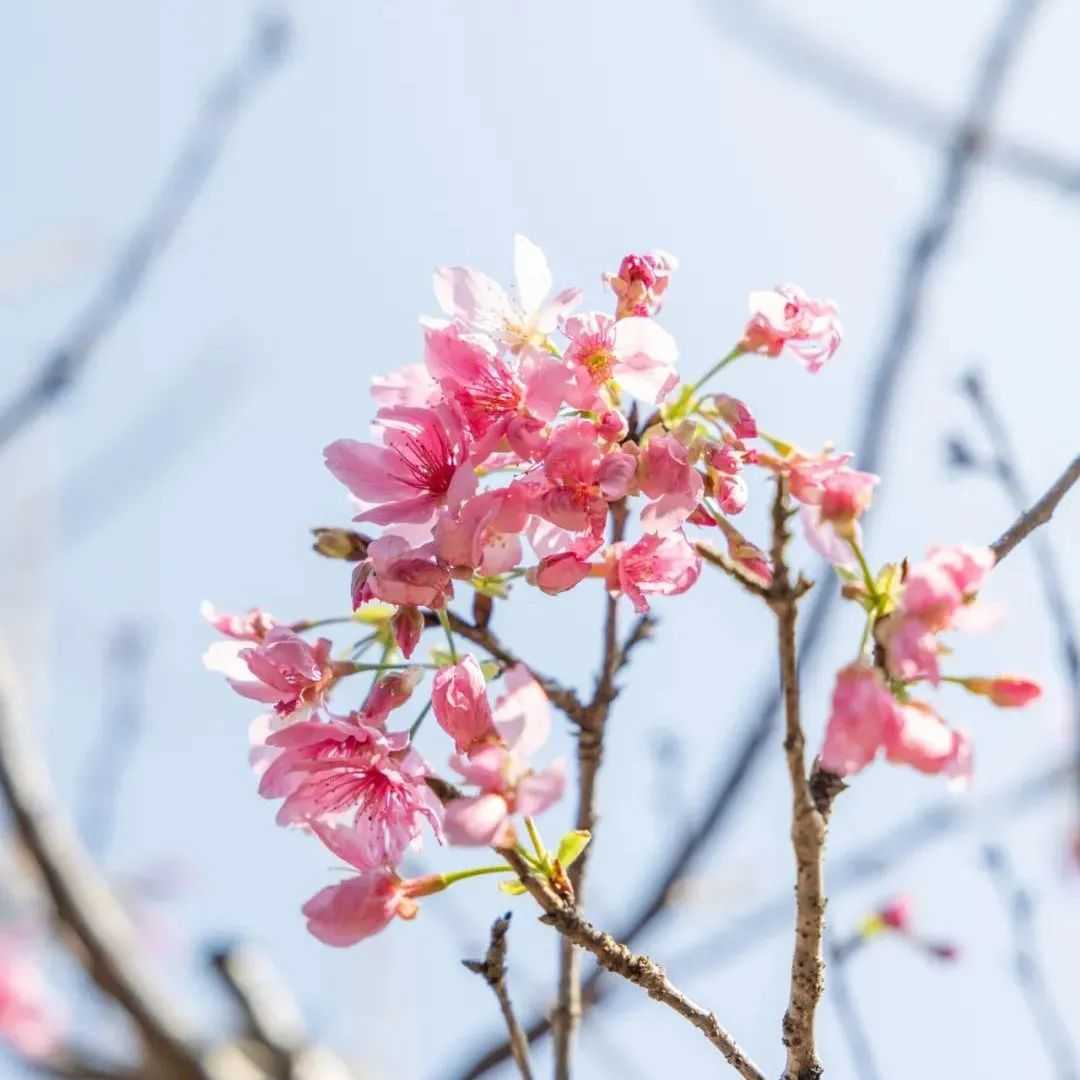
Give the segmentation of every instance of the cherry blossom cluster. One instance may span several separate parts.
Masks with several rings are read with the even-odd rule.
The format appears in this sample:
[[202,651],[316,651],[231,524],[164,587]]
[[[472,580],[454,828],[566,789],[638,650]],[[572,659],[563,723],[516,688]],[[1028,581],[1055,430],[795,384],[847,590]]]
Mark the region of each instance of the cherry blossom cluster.
[[[505,598],[516,585],[556,596],[593,579],[643,613],[655,598],[683,595],[700,580],[707,537],[721,535],[727,548],[721,564],[750,588],[767,595],[774,576],[769,557],[732,522],[748,504],[750,472],[780,478],[800,508],[808,540],[844,576],[846,595],[864,605],[870,621],[859,660],[840,674],[821,764],[846,776],[878,754],[931,771],[964,771],[967,743],[907,692],[917,681],[939,682],[937,634],[958,625],[990,564],[981,553],[952,548],[933,555],[927,567],[872,577],[862,554],[860,524],[879,478],[852,468],[851,456],[829,447],[812,454],[762,430],[746,403],[706,385],[740,356],[790,354],[815,373],[834,355],[843,337],[835,306],[788,285],[750,295],[750,317],[730,350],[694,383],[680,382],[677,343],[659,319],[677,268],[675,257],[660,251],[631,254],[602,278],[609,310],[583,311],[581,289],[558,290],[541,249],[520,235],[514,240],[512,291],[473,268],[441,267],[433,278],[440,317],[421,319],[423,361],[373,379],[373,441],[342,438],[325,447],[325,464],[355,500],[355,521],[382,530],[375,536],[344,529],[316,530],[316,551],[351,563],[351,617],[282,623],[259,609],[242,616],[203,612],[224,638],[207,652],[206,665],[226,675],[235,692],[264,706],[252,729],[252,756],[262,796],[279,801],[278,823],[306,831],[356,872],[321,891],[303,907],[312,934],[332,945],[349,945],[417,911],[417,900],[466,877],[508,871],[506,863],[409,879],[400,874],[401,862],[426,833],[441,843],[502,848],[516,844],[518,818],[533,840],[537,867],[558,876],[589,838],[568,833],[551,862],[532,819],[561,798],[566,781],[562,762],[533,766],[552,728],[548,696],[529,670],[459,654],[447,604],[465,586],[481,597]],[[446,736],[453,783],[437,773],[414,744],[428,710]],[[967,680],[968,689],[1008,704],[1026,692],[1018,682]],[[367,636],[344,649],[311,633],[327,625],[366,627]],[[426,705],[410,726],[394,722],[428,673],[433,675]],[[425,631],[442,624],[448,644],[423,662],[413,658]],[[503,688],[492,703],[488,683],[496,678]],[[362,658],[375,647],[382,651],[377,664]]]

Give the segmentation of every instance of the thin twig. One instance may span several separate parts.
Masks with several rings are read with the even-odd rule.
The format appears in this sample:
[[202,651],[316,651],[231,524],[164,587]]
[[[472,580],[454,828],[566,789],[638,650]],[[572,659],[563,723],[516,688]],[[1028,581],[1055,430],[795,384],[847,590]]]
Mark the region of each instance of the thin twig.
[[1073,1048],[1068,1024],[1056,1002],[1042,966],[1035,937],[1034,900],[1017,875],[1004,849],[995,845],[986,845],[983,850],[983,861],[998,890],[1009,917],[1012,936],[1015,977],[1047,1053],[1054,1067],[1058,1080],[1080,1080],[1080,1066]]
[[[597,780],[603,754],[605,732],[611,705],[617,693],[613,679],[621,666],[622,656],[618,635],[618,596],[606,595],[601,663],[594,692],[578,723],[578,798],[575,828],[595,833],[597,814]],[[555,1080],[570,1080],[575,1035],[582,1012],[580,955],[568,937],[560,941],[557,1001],[552,1016],[554,1034]],[[568,871],[577,906],[583,906],[586,872],[595,840],[579,856]],[[628,515],[625,499],[611,505],[610,543],[615,544],[624,538]]]
[[489,946],[483,960],[467,960],[461,961],[469,970],[482,976],[495,995],[507,1027],[513,1057],[519,1073],[523,1080],[532,1080],[528,1041],[516,1017],[506,983],[507,976],[506,957],[508,945],[507,938],[511,920],[509,912],[492,923]]
[[144,686],[149,649],[149,639],[145,626],[129,623],[117,627],[109,643],[106,661],[106,707],[102,729],[85,770],[85,778],[80,785],[82,797],[77,819],[87,850],[100,861],[106,853],[113,838],[124,777],[131,762],[144,721]]
[[880,1074],[877,1068],[872,1043],[855,1001],[855,997],[850,984],[850,966],[852,954],[826,932],[826,947],[830,970],[829,999],[834,1007],[851,1057],[854,1075],[860,1080],[880,1080]]
[[0,449],[71,388],[97,346],[121,318],[144,283],[155,261],[165,252],[219,160],[239,114],[265,76],[276,67],[286,52],[291,32],[289,21],[280,15],[260,18],[244,55],[212,86],[191,133],[144,219],[139,223],[102,284],[47,357],[33,379],[0,410]]
[[[922,321],[922,304],[931,271],[951,237],[967,195],[976,166],[987,146],[977,135],[987,129],[1000,98],[1006,75],[1018,56],[1036,0],[1011,0],[994,30],[975,70],[972,89],[963,113],[950,138],[940,185],[926,214],[914,232],[897,289],[891,316],[863,406],[855,462],[862,469],[875,472],[879,465],[890,415],[898,395],[898,381]],[[774,731],[783,699],[774,687],[760,700],[733,756],[724,761],[702,801],[704,812],[675,848],[619,937],[632,945],[665,909],[672,886],[684,877],[743,792]],[[817,654],[837,595],[836,590],[821,588],[810,604],[803,624],[800,664],[804,668]],[[509,1049],[505,1044],[484,1050],[463,1072],[460,1080],[472,1080],[506,1059]],[[544,1017],[538,1017],[526,1027],[531,1040],[545,1036],[551,1028]],[[598,968],[585,983],[583,1000],[587,1003],[597,998],[596,986],[603,973]]]
[[1071,488],[1080,478],[1080,455],[1077,455],[1046,493],[991,545],[999,564],[1016,546],[1037,528],[1050,520],[1059,503]]
[[139,965],[141,950],[125,911],[108,889],[55,802],[43,765],[26,730],[26,718],[19,705],[15,680],[5,655],[0,654],[0,783],[20,839],[41,874],[57,919],[81,943],[80,958],[93,980],[128,1013],[143,1038],[148,1056],[162,1076],[209,1077],[188,1025]]
[[750,593],[762,599],[768,599],[769,591],[767,587],[745,575],[726,555],[717,551],[709,545],[698,540],[694,545],[695,550],[708,563],[720,569]]
[[[879,126],[903,133],[935,149],[947,145],[956,126],[950,111],[908,87],[883,78],[878,70],[865,65],[853,55],[814,35],[808,20],[796,28],[769,11],[760,3],[710,3],[709,9],[736,42],[745,45],[785,77],[811,84],[842,103],[865,114]],[[1039,146],[986,128],[979,132],[986,164],[1022,181],[1045,185],[1071,197],[1080,192],[1080,162],[1063,158]]]
[[534,873],[517,850],[511,848],[500,851],[514,869],[522,883],[544,911],[541,921],[551,925],[576,946],[591,953],[605,969],[642,988],[652,998],[664,1004],[689,1021],[720,1051],[731,1066],[747,1080],[764,1080],[764,1075],[745,1054],[712,1013],[695,1003],[672,984],[658,965],[646,956],[635,953],[582,918],[575,906],[562,898],[549,884]]

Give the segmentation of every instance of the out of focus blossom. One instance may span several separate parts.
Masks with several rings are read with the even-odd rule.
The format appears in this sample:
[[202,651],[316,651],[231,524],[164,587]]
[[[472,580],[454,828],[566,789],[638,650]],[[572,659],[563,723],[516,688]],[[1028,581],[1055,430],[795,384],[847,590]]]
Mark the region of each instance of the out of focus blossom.
[[750,315],[741,343],[742,350],[776,356],[787,350],[800,360],[810,372],[817,372],[839,347],[844,334],[833,301],[812,299],[797,285],[782,285],[773,290],[752,292],[749,299]]

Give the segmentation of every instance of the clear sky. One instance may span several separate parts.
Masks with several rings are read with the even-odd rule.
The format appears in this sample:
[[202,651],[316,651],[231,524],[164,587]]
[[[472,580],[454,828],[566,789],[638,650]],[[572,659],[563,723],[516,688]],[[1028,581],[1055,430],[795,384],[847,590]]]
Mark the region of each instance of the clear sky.
[[[295,50],[243,116],[205,193],[130,313],[102,345],[74,394],[1,459],[0,627],[30,677],[35,720],[63,795],[76,799],[106,706],[105,653],[118,625],[136,618],[152,633],[146,723],[123,781],[112,867],[120,874],[179,859],[188,885],[164,913],[171,926],[160,962],[202,1015],[221,1013],[189,946],[236,933],[260,939],[297,988],[312,1027],[378,1077],[442,1077],[499,1026],[487,989],[456,962],[476,953],[507,898],[478,882],[427,902],[420,919],[347,952],[330,951],[306,935],[297,907],[332,876],[330,856],[273,825],[273,808],[257,798],[246,762],[247,706],[201,669],[203,597],[229,609],[259,604],[288,619],[342,612],[349,572],[307,552],[307,527],[345,521],[349,510],[319,451],[330,439],[367,432],[371,375],[419,358],[418,315],[434,310],[429,274],[436,263],[465,262],[508,279],[512,232],[524,232],[546,249],[559,284],[584,286],[590,306],[605,304],[598,276],[630,249],[665,247],[682,260],[663,314],[689,374],[725,352],[745,317],[745,292],[789,279],[839,301],[848,335],[834,363],[815,379],[787,361],[743,360],[724,386],[753,405],[764,427],[807,445],[852,442],[869,370],[881,348],[906,244],[938,181],[940,155],[822,95],[746,48],[739,3],[550,0],[540,4],[310,1],[295,6]],[[10,266],[46,265],[37,286],[0,297],[0,395],[19,387],[104,271],[182,141],[204,88],[245,44],[255,5],[243,2],[73,4],[40,0],[0,15],[0,253]],[[945,541],[988,542],[1013,516],[993,484],[947,472],[942,441],[954,431],[980,438],[955,382],[978,362],[1015,432],[1031,487],[1043,488],[1075,451],[1078,393],[1073,318],[1080,273],[1080,202],[982,168],[933,284],[886,434],[887,468],[873,513],[871,550],[881,562]],[[886,1076],[1052,1077],[1011,976],[1007,922],[978,856],[986,838],[1004,843],[1039,899],[1038,928],[1053,988],[1063,1002],[1079,995],[1077,882],[1063,873],[1064,845],[1076,802],[1060,793],[1027,818],[969,830],[830,905],[840,931],[897,888],[912,892],[926,932],[961,943],[963,961],[946,968],[890,942],[860,957],[851,974]],[[768,615],[722,580],[705,579],[689,597],[656,605],[662,628],[624,678],[603,775],[590,914],[602,926],[618,923],[738,739],[762,688],[775,677]],[[1011,614],[1001,630],[961,645],[970,669],[1027,671],[1047,683],[1045,699],[1025,714],[993,713],[951,696],[940,704],[977,739],[976,801],[1071,751],[1068,703],[1029,554],[1020,553],[994,575],[989,591]],[[879,4],[826,0],[770,7],[947,109],[962,100],[998,2]],[[777,745],[685,893],[646,942],[658,960],[679,953],[790,883],[786,779]],[[1001,128],[1078,159],[1075,125],[1080,7],[1045,3],[1009,86]],[[581,1041],[581,1077],[716,1075],[715,1052],[684,1025],[626,987]],[[784,932],[723,965],[701,964],[680,980],[776,1075],[790,941]],[[528,658],[585,686],[597,652],[601,599],[583,588],[560,604],[521,589],[499,629]],[[879,766],[861,776],[836,810],[830,849],[838,857],[946,791],[935,780]],[[511,945],[513,991],[522,1009],[544,1004],[553,982],[555,944],[521,899]],[[845,612],[807,683],[806,722],[816,742],[827,706],[828,675],[851,654],[859,628]],[[822,1045],[831,1078],[854,1076],[832,1010],[824,1007]],[[1075,597],[1076,497],[1051,527]],[[760,538],[765,489],[756,486],[747,520]],[[570,802],[549,814],[552,834],[570,818]],[[556,750],[573,750],[560,725]]]

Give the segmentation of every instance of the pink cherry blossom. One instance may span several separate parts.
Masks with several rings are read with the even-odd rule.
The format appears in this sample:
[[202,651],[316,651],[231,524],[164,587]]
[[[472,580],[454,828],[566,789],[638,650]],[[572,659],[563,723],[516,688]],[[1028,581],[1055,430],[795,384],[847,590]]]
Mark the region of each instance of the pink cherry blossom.
[[44,1058],[57,1048],[63,1026],[59,1010],[49,1000],[45,982],[28,939],[12,931],[5,931],[0,937],[0,1037],[22,1056],[32,1061]]
[[384,375],[377,375],[372,378],[371,394],[377,405],[384,407],[398,406],[429,407],[438,404],[442,396],[440,387],[431,376],[423,363],[409,365]]
[[968,691],[986,697],[995,705],[1006,708],[1023,707],[1040,697],[1042,693],[1041,687],[1030,679],[1014,676],[1003,676],[994,678],[971,677],[963,680],[963,684]]
[[442,888],[436,874],[410,881],[401,879],[392,869],[378,868],[365,871],[338,884],[326,887],[305,903],[302,909],[310,933],[325,944],[336,947],[350,946],[383,930],[394,918],[413,919],[419,910],[415,898]]
[[456,511],[443,510],[434,526],[435,549],[441,561],[471,577],[473,572],[486,576],[496,575],[513,569],[521,562],[522,548],[519,533],[524,529],[528,519],[527,498],[523,488],[512,486],[506,488],[489,490],[467,499]]
[[648,533],[632,545],[621,543],[615,544],[609,549],[607,579],[608,589],[614,595],[626,594],[637,612],[642,613],[649,611],[648,597],[654,595],[676,595],[686,592],[696,583],[701,572],[701,559],[680,529],[663,535]]
[[749,298],[750,318],[740,344],[743,350],[777,356],[786,349],[798,358],[810,372],[817,372],[839,347],[843,333],[835,304],[827,300],[814,300],[796,285],[782,285],[771,291],[752,292]]
[[408,747],[408,733],[384,734],[380,729],[352,719],[299,723],[269,735],[267,744],[282,751],[262,776],[259,793],[269,798],[285,798],[276,818],[281,825],[302,824],[316,834],[331,851],[354,866],[364,869],[397,864],[408,846],[418,837],[426,820],[438,839],[442,840],[442,807],[425,781],[430,769],[419,755]]
[[407,702],[423,677],[423,668],[413,667],[400,671],[393,671],[380,677],[375,683],[357,717],[358,722],[375,727],[383,727],[390,712]]
[[617,296],[617,318],[654,315],[660,311],[661,298],[669,285],[672,274],[678,267],[677,258],[661,249],[640,254],[629,254],[622,259],[618,274],[604,273],[603,280]]
[[276,712],[284,716],[307,712],[321,705],[336,677],[335,665],[330,661],[331,641],[322,637],[312,645],[291,630],[278,626],[269,631],[263,641],[254,647],[240,650],[238,656],[254,679],[229,678],[230,685],[238,693],[253,700],[273,705]]
[[873,760],[884,744],[896,706],[879,670],[859,661],[846,667],[837,674],[825,737],[820,757],[821,768],[840,776],[848,776],[860,771]]
[[514,296],[509,295],[499,284],[483,273],[466,267],[441,267],[435,272],[434,285],[436,298],[444,313],[466,331],[485,335],[494,342],[516,353],[528,346],[542,346],[562,316],[569,313],[581,300],[581,290],[570,288],[551,296],[553,281],[547,260],[540,248],[522,235],[514,235]]
[[749,491],[746,483],[741,476],[716,472],[712,477],[712,494],[720,508],[726,515],[737,515],[744,510],[749,500]]
[[433,711],[438,723],[453,739],[458,753],[468,754],[499,739],[494,725],[491,707],[486,694],[486,681],[479,664],[470,653],[456,664],[442,669],[435,676],[432,694]]
[[842,534],[851,532],[851,528],[870,505],[873,490],[880,480],[876,475],[849,469],[843,469],[826,478],[823,483],[819,508],[822,521],[830,524]]
[[379,409],[375,423],[381,432],[383,447],[344,438],[328,445],[324,452],[327,467],[367,508],[354,518],[358,521],[370,521],[381,525],[430,522],[441,505],[455,505],[474,491],[477,477],[468,461],[469,440],[460,420],[448,405],[430,407],[396,406]]
[[718,393],[711,396],[710,401],[718,416],[730,427],[733,434],[740,439],[755,439],[758,433],[756,421],[749,408],[740,400],[726,393]]
[[962,783],[970,778],[972,766],[972,752],[969,739],[964,733],[950,728],[930,706],[921,701],[896,705],[886,734],[885,745],[886,757],[890,762],[906,764],[922,772],[930,774],[944,774]]
[[574,587],[591,574],[592,568],[589,562],[580,558],[572,551],[543,557],[536,567],[531,568],[527,575],[527,580],[549,595],[557,595]]
[[936,686],[940,681],[939,657],[942,651],[936,631],[922,619],[900,613],[880,622],[876,629],[877,640],[884,646],[887,670],[895,678],[907,681],[926,679]]
[[352,578],[352,598],[354,610],[371,599],[379,599],[387,603],[442,608],[453,593],[450,572],[436,557],[436,547],[434,543],[414,548],[402,536],[387,534],[369,544],[368,558],[356,564]]
[[900,603],[900,609],[906,614],[920,618],[934,628],[943,629],[950,625],[960,608],[972,600],[996,561],[992,549],[957,546],[932,548],[926,560],[909,569]]
[[572,381],[566,392],[566,400],[577,408],[603,411],[609,407],[602,392],[610,381],[634,397],[652,403],[662,403],[678,383],[676,367],[678,351],[673,337],[653,319],[635,316],[616,320],[602,313],[593,312],[564,319],[563,330],[571,342],[563,356],[569,366]]
[[219,613],[210,601],[204,601],[200,608],[201,616],[216,630],[228,638],[241,641],[262,641],[270,630],[278,624],[278,620],[268,613],[258,608],[253,608],[243,614]]
[[638,485],[642,493],[651,500],[641,511],[642,527],[648,532],[663,534],[680,528],[699,503],[705,483],[692,463],[689,450],[674,433],[650,437],[642,449],[638,461]]
[[451,766],[480,791],[477,795],[451,800],[446,806],[444,827],[450,843],[465,845],[498,845],[510,839],[510,819],[516,813],[533,817],[552,805],[562,796],[565,785],[565,766],[559,760],[540,772],[533,771],[527,760],[547,742],[552,723],[550,705],[543,689],[523,665],[519,664],[508,670],[505,677],[506,693],[497,700],[493,714],[493,722],[501,742],[484,746],[467,757],[454,756]]

